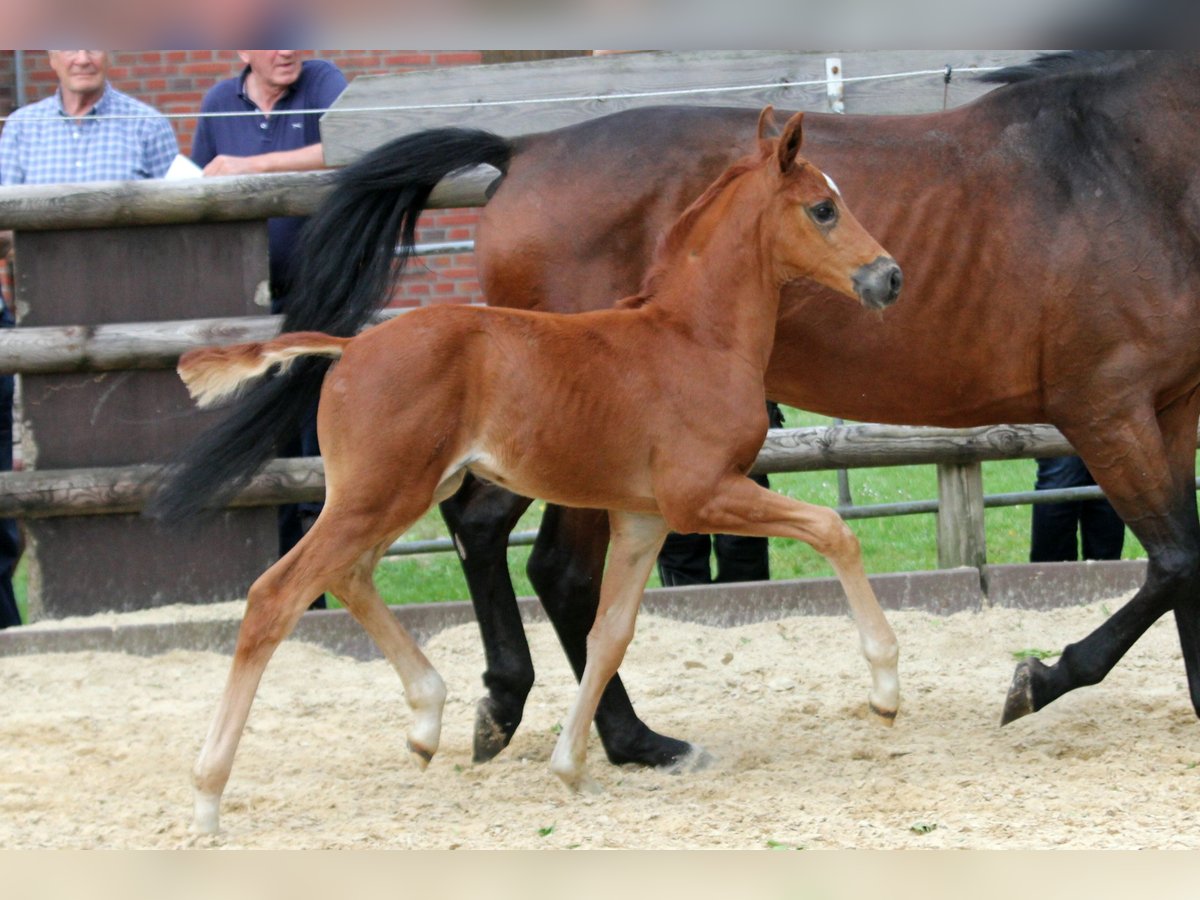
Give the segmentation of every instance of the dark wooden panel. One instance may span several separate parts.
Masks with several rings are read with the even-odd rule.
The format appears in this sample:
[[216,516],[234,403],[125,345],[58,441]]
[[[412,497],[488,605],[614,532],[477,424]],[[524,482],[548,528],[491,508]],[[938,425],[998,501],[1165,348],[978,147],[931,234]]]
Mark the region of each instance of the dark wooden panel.
[[252,303],[256,284],[265,277],[267,252],[265,222],[238,222],[174,226],[68,230],[48,232],[18,232],[15,236],[16,295],[21,325],[88,325],[126,321],[155,321],[264,313]]
[[276,512],[273,506],[255,509],[224,512],[207,519],[166,527],[135,515],[126,515],[41,519],[30,522],[30,615],[57,618],[70,615],[88,615],[101,610],[128,611],[178,603],[219,602],[243,598],[251,582],[276,558]]
[[[264,222],[229,223],[16,233],[16,292],[21,325],[93,325],[263,313],[252,303],[256,287],[268,272]],[[108,609],[137,609],[178,602],[207,602],[238,597],[277,554],[274,508],[232,511],[170,529],[132,515],[94,516],[29,520],[30,610],[34,618],[82,614]],[[173,370],[23,376],[22,449],[26,465],[40,470],[160,462],[170,457],[220,413],[198,414]]]

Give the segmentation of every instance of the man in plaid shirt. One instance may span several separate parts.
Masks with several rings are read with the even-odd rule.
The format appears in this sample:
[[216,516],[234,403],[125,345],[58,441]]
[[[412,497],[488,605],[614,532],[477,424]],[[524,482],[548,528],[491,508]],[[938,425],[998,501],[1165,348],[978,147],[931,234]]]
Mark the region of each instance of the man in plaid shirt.
[[0,184],[7,185],[143,179],[162,177],[178,153],[177,139],[168,120],[151,107],[113,88],[107,81],[107,53],[96,50],[50,50],[48,57],[60,83],[55,95],[16,110],[0,132]]
[[[59,79],[59,89],[50,97],[15,111],[0,132],[0,185],[36,184],[162,178],[178,153],[177,139],[167,119],[149,106],[110,87],[106,77],[108,59],[104,50],[53,50],[48,53],[50,64]],[[22,551],[15,521],[0,518],[0,628],[21,624],[12,587],[12,576]],[[0,376],[0,471],[12,469],[12,414],[13,376]],[[12,327],[13,321],[7,308],[0,302],[0,327]],[[12,233],[0,232],[0,247],[7,251]]]

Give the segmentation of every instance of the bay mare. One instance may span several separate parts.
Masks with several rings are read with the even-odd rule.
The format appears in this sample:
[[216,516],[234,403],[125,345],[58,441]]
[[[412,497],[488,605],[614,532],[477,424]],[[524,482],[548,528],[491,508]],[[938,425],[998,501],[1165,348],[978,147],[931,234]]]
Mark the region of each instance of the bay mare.
[[[1034,659],[1018,664],[1002,720],[1032,713],[1074,688],[1099,682],[1152,622],[1174,610],[1194,706],[1200,706],[1200,542],[1193,478],[1200,377],[1200,276],[1196,263],[1200,226],[1200,56],[1195,52],[1093,51],[1047,56],[985,77],[1001,86],[962,108],[915,117],[807,115],[805,153],[835,179],[860,219],[905,267],[906,299],[882,319],[799,282],[785,289],[767,381],[768,397],[804,409],[860,421],[965,427],[1006,422],[1049,422],[1063,431],[1149,554],[1147,581],[1128,603],[1049,666]],[[354,330],[387,298],[391,235],[409,228],[436,180],[459,166],[487,162],[506,173],[482,214],[476,254],[486,298],[491,305],[573,312],[599,308],[638,286],[658,235],[715,174],[748,148],[755,111],[679,107],[626,111],[560,130],[496,143],[470,159],[445,154],[431,165],[419,134],[406,146],[410,156],[375,152],[344,172],[341,187],[314,219],[303,286],[284,327]],[[517,726],[534,674],[505,562],[507,534],[528,501],[471,478],[442,508],[460,546],[487,653],[486,694],[478,707],[476,757],[499,753]],[[605,517],[582,510],[548,507],[528,568],[532,581],[578,675],[582,671],[607,539]],[[221,497],[267,458],[238,431],[268,415],[285,431],[297,397],[315,394],[320,372],[296,372],[274,387],[274,404],[247,403],[203,449],[225,464],[224,476],[179,474],[162,508],[180,515]],[[656,733],[637,718],[618,675],[604,694],[595,721],[612,761],[670,765],[688,754],[688,743]],[[361,277],[348,284],[346,258],[361,261]]]
[[[835,512],[771,493],[745,477],[767,432],[763,378],[773,344],[781,287],[794,279],[811,278],[877,311],[895,302],[901,287],[901,270],[845,208],[833,184],[799,155],[803,114],[794,115],[778,139],[760,139],[758,150],[720,175],[670,230],[640,292],[611,308],[573,316],[479,307],[432,307],[415,311],[349,339],[315,332],[286,333],[271,341],[192,351],[181,359],[178,372],[203,406],[219,401],[269,370],[312,355],[338,359],[325,378],[317,418],[327,477],[326,503],[309,533],[251,586],[227,685],[195,768],[196,829],[217,831],[220,800],[259,680],[275,648],[289,634],[315,593],[331,590],[365,628],[400,675],[414,716],[407,747],[423,768],[438,749],[445,684],[391,612],[373,585],[373,570],[389,545],[437,502],[457,491],[467,473],[561,504],[608,510],[612,544],[580,688],[551,759],[552,770],[573,790],[594,786],[586,774],[586,744],[599,697],[625,655],[647,578],[669,529],[789,537],[808,543],[828,559],[842,580],[872,676],[869,707],[889,724],[898,706],[897,645],[866,577],[857,541]],[[488,133],[450,130],[450,142],[492,141]]]

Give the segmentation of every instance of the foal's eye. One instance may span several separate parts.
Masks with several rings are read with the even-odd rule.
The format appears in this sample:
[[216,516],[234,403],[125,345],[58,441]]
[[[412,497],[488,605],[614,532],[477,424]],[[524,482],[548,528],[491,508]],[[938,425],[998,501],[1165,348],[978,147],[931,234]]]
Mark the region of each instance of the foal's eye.
[[819,203],[810,208],[809,212],[814,221],[819,225],[826,226],[831,224],[837,219],[837,208],[832,202],[827,200]]

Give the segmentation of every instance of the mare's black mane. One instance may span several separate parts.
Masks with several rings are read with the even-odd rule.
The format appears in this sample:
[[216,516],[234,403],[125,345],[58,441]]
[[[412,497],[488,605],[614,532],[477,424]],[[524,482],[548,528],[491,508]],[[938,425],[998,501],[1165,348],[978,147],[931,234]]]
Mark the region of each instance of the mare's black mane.
[[1001,84],[1013,84],[1043,79],[1053,76],[1071,74],[1097,74],[1123,67],[1136,60],[1140,51],[1118,50],[1079,50],[1075,51],[1044,53],[1025,63],[1006,67],[992,72],[982,73],[978,78],[983,82]]

